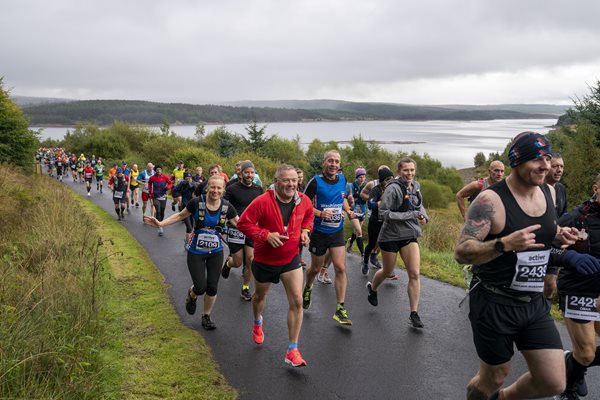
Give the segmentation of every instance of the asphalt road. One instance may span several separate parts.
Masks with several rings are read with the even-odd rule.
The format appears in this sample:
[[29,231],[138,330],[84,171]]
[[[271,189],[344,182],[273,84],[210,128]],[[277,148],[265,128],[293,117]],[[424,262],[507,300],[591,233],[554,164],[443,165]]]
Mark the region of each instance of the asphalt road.
[[[186,263],[186,254],[183,248],[184,225],[179,223],[166,228],[164,237],[158,237],[156,229],[142,223],[141,207],[132,209],[122,223],[144,247],[169,284],[169,295],[183,323],[201,333],[209,345],[221,371],[231,386],[238,390],[242,399],[465,399],[465,385],[477,370],[478,362],[472,341],[467,304],[459,309],[458,304],[465,294],[463,289],[423,277],[419,312],[425,325],[423,330],[412,329],[408,321],[409,311],[406,290],[407,277],[403,270],[396,271],[401,280],[385,282],[379,289],[379,307],[373,307],[367,302],[365,284],[369,278],[360,274],[360,258],[356,255],[347,255],[348,286],[346,305],[354,326],[346,327],[338,325],[332,318],[335,308],[334,286],[315,283],[312,306],[305,312],[299,347],[309,366],[302,368],[290,368],[283,362],[287,345],[287,302],[282,285],[274,285],[268,297],[264,315],[265,342],[259,346],[251,340],[252,318],[251,303],[240,299],[241,269],[233,269],[228,280],[220,280],[218,298],[212,314],[217,330],[203,331],[200,322],[202,303],[199,299],[197,314],[193,316],[187,314],[184,307],[185,297],[191,282]],[[110,192],[106,188],[104,194],[96,192],[94,183],[90,200],[98,204],[116,218]],[[591,368],[588,373],[589,398],[600,399],[600,368]],[[513,359],[513,367],[507,382],[511,382],[526,369],[525,361],[518,352]],[[571,342],[563,325],[557,323],[565,348],[571,348]],[[85,196],[85,186],[65,179],[66,184]],[[169,201],[167,215],[171,214]],[[305,250],[304,259],[310,259]]]

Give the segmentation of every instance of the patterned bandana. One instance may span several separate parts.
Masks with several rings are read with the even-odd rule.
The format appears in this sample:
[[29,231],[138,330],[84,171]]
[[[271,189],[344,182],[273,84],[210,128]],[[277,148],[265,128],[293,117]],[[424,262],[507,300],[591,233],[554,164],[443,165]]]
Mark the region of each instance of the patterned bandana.
[[519,134],[510,149],[508,155],[511,168],[513,168],[528,161],[540,158],[545,155],[552,155],[551,145],[544,135],[534,132],[524,132]]

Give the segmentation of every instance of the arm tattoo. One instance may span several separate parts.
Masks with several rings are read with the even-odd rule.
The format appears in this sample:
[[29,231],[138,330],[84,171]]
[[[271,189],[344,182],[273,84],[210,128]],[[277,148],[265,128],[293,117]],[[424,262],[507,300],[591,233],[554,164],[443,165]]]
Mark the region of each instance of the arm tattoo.
[[459,243],[469,239],[476,239],[482,242],[487,235],[491,226],[491,222],[495,212],[492,204],[488,199],[478,197],[469,207],[465,223]]

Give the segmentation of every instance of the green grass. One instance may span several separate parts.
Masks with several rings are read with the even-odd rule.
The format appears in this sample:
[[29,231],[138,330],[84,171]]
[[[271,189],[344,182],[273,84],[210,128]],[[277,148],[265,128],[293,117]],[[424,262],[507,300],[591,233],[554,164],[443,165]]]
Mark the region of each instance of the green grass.
[[202,397],[208,399],[234,399],[238,394],[224,381],[202,337],[196,332],[183,326],[169,300],[163,278],[137,241],[108,214],[55,180],[0,165],[0,202],[3,206],[3,215],[0,227],[0,399],[150,399],[155,398],[186,399]]
[[120,397],[125,399],[152,398],[189,399],[197,398],[200,393],[204,399],[233,399],[237,397],[236,391],[227,385],[203,338],[196,332],[182,325],[169,299],[163,277],[149,258],[142,246],[110,215],[99,207],[75,194],[83,209],[95,216],[99,233],[104,240],[103,251],[111,255],[108,259],[112,278],[108,307],[111,311],[111,328],[115,335],[106,352],[107,359],[119,364],[122,378]]

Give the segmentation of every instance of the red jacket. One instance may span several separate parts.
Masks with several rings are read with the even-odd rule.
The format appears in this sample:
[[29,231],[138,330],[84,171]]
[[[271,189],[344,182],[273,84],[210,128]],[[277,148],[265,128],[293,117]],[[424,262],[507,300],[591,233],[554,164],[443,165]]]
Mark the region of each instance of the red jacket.
[[254,241],[254,259],[261,263],[276,266],[289,264],[298,253],[302,228],[312,231],[314,218],[312,201],[302,193],[297,193],[294,200],[296,204],[290,217],[287,229],[289,238],[280,248],[273,248],[267,241],[267,235],[271,232],[284,233],[283,219],[273,190],[269,190],[252,201],[242,214],[237,224],[237,228]]

